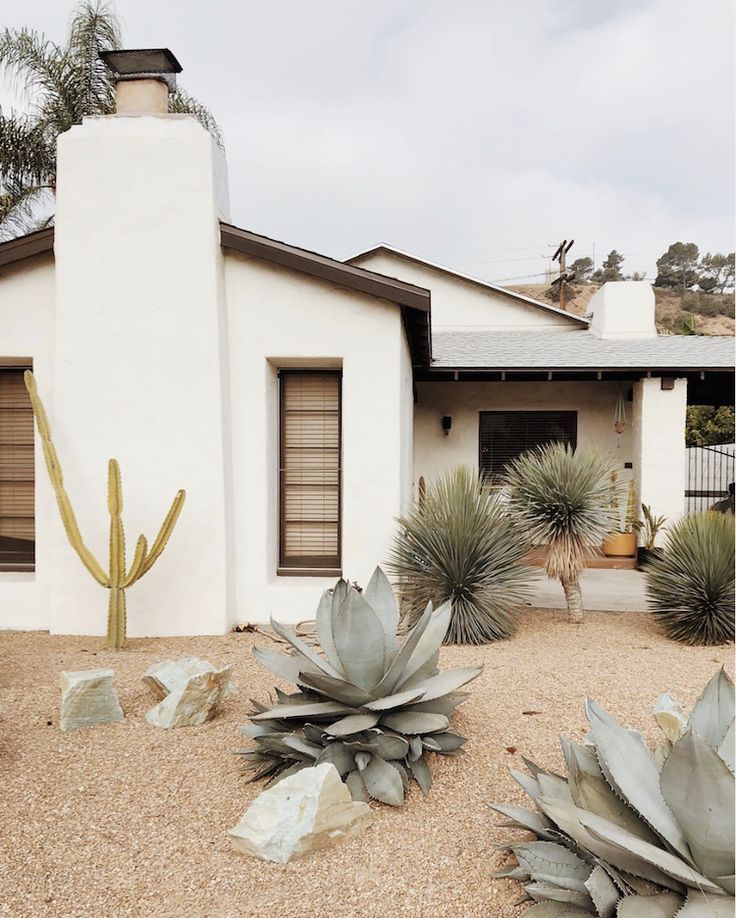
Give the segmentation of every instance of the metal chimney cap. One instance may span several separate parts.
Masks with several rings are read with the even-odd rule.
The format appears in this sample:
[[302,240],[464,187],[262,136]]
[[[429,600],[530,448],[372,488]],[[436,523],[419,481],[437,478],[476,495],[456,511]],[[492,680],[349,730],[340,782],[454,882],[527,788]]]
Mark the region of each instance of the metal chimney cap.
[[131,79],[144,77],[161,78],[182,72],[182,67],[171,51],[167,47],[158,49],[124,49],[101,52],[100,57],[118,79]]

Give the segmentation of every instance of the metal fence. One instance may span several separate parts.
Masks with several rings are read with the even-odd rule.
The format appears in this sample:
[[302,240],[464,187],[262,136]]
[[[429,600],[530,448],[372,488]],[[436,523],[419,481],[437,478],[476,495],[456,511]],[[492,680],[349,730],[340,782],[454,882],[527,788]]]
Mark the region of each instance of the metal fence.
[[716,503],[729,497],[729,485],[734,484],[736,463],[736,446],[732,444],[703,447],[691,447],[687,448],[686,487],[686,513],[693,513],[709,509]]

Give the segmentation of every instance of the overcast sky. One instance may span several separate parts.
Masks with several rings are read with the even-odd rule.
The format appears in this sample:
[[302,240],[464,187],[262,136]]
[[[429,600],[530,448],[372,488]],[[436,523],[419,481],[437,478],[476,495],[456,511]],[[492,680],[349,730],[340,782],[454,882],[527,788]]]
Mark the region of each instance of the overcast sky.
[[[381,241],[488,279],[511,283],[540,283],[556,241],[575,237],[571,258],[595,254],[598,265],[612,247],[626,254],[625,269],[655,271],[654,260],[672,241],[695,241],[703,251],[734,249],[734,14],[731,0],[305,0],[117,0],[127,47],[169,46],[184,66],[180,84],[211,108],[223,128],[229,163],[232,221],[241,226],[342,259]],[[0,0],[3,25],[35,27],[57,41],[63,39],[72,0]]]

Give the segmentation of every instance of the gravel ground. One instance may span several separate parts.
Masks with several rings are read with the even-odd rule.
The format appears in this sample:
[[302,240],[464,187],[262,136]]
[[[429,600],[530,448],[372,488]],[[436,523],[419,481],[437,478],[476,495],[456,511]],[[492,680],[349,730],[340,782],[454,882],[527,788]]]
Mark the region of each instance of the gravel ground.
[[[689,707],[718,665],[725,662],[732,673],[732,647],[689,648],[667,641],[644,614],[589,613],[582,629],[567,624],[563,613],[529,610],[515,638],[480,648],[445,648],[443,668],[485,662],[485,669],[454,721],[468,739],[466,756],[433,761],[434,786],[428,799],[414,786],[403,809],[374,805],[374,824],[360,839],[283,867],[245,858],[232,851],[226,834],[260,789],[242,778],[234,751],[249,742],[234,728],[245,720],[249,696],[264,698],[273,682],[249,654],[253,641],[271,643],[264,635],[233,634],[214,638],[134,639],[117,655],[103,650],[101,638],[52,637],[44,633],[0,633],[0,767],[3,781],[0,817],[0,915],[102,918],[132,915],[189,918],[244,916],[484,916],[503,918],[521,915],[518,884],[491,878],[501,861],[493,846],[509,834],[495,828],[486,801],[523,802],[523,794],[507,773],[525,753],[544,766],[560,768],[559,732],[581,739],[586,729],[581,703],[588,694],[653,741],[656,735],[649,712],[658,694],[669,689]],[[238,693],[227,701],[216,719],[200,727],[166,731],[146,725],[143,715],[154,700],[139,678],[150,663],[178,655],[198,655],[218,664],[235,662]],[[65,734],[58,731],[59,672],[113,666],[126,721]]]

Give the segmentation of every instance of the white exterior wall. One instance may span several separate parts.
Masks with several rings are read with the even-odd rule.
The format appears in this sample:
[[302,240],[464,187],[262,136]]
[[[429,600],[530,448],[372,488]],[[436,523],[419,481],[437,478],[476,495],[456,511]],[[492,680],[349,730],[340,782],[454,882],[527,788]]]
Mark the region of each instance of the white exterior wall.
[[[0,365],[4,358],[32,358],[38,385],[48,392],[51,386],[54,327],[54,261],[52,255],[43,255],[0,269]],[[35,543],[36,561],[34,572],[0,572],[0,627],[29,630],[50,628],[48,587],[50,536],[56,508],[51,492],[45,485],[45,474],[40,443],[36,436]]]
[[[687,398],[687,379],[676,379],[673,390],[662,390],[660,378],[644,378],[634,385],[634,425],[635,432],[634,449],[638,491],[641,502],[650,506],[655,515],[665,515],[672,524],[685,512],[686,462],[685,434]],[[665,534],[661,530],[657,542],[662,543]]]
[[226,253],[225,266],[230,352],[233,446],[233,497],[236,595],[235,614],[236,621],[265,622],[272,615],[279,620],[295,622],[313,616],[322,590],[334,584],[335,578],[278,576],[278,369],[284,367],[342,367],[342,565],[344,576],[365,585],[376,565],[384,560],[395,529],[394,519],[407,502],[411,471],[411,427],[407,425],[412,398],[411,375],[399,307],[247,256]]
[[[498,382],[418,382],[418,401],[415,407],[415,477],[423,476],[428,481],[456,465],[463,464],[478,468],[479,454],[479,411],[523,411],[564,410],[577,411],[577,445],[582,448],[596,448],[610,456],[620,469],[622,482],[631,478],[631,472],[624,469],[624,463],[634,461],[634,443],[631,404],[627,402],[627,425],[621,437],[621,445],[618,449],[613,424],[615,404],[620,388],[619,383],[601,381],[587,382]],[[446,415],[452,416],[452,429],[447,437],[441,429],[441,418]],[[632,383],[624,383],[624,393],[631,387]]]
[[539,331],[569,330],[583,326],[552,311],[548,311],[474,283],[386,251],[379,251],[351,261],[355,265],[431,289],[433,328],[495,328],[506,331],[524,330]]
[[[227,526],[226,489],[229,442],[222,375],[225,334],[218,219],[223,213],[220,153],[207,133],[192,116],[162,116],[90,118],[59,137],[56,231],[56,341],[52,381],[54,401],[51,423],[68,490],[84,538],[106,568],[109,523],[106,502],[107,458],[118,458],[122,472],[128,552],[142,531],[151,543],[178,488],[187,489],[187,499],[172,538],[156,565],[128,591],[128,635],[223,633],[229,624],[227,570],[232,548]],[[107,598],[70,548],[57,515],[54,520],[49,575],[52,632],[104,634]],[[48,399],[50,388],[39,379],[42,396]],[[37,470],[48,489],[45,471]]]

